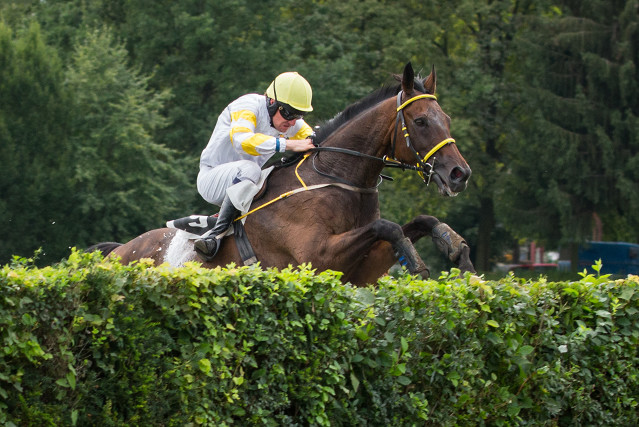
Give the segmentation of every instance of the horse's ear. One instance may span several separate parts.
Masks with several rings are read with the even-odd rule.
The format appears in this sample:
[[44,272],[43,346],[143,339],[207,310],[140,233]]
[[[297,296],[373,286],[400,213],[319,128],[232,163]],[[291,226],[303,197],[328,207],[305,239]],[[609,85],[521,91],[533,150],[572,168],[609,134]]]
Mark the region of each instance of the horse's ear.
[[436,91],[436,74],[435,67],[433,64],[431,72],[428,77],[424,79],[423,84],[427,92],[427,93],[435,95]]
[[402,81],[402,89],[406,94],[411,93],[414,89],[414,82],[415,74],[410,61],[405,67],[403,72]]

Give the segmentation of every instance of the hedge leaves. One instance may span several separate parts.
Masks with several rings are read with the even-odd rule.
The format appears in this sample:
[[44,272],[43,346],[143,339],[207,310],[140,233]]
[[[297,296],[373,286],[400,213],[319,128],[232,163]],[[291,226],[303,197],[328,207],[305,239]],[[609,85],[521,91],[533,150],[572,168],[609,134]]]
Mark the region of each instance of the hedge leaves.
[[28,260],[16,259],[0,271],[0,423],[7,425],[341,425],[628,425],[638,418],[639,384],[639,277],[611,281],[608,277],[587,275],[577,282],[522,281],[511,276],[494,283],[470,275],[459,279],[456,269],[428,282],[408,276],[382,278],[376,288],[356,288],[342,285],[336,272],[315,273],[311,266],[282,270],[231,267],[207,271],[194,264],[179,269],[153,268],[143,262],[129,267],[101,259],[97,254],[75,253],[56,267],[37,268]]

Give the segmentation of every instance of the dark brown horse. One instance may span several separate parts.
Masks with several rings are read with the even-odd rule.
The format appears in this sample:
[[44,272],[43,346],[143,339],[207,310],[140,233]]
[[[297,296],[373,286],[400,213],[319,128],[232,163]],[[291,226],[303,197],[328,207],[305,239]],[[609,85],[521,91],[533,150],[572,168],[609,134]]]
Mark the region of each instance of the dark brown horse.
[[[394,166],[416,170],[427,182],[434,181],[443,196],[452,196],[465,189],[471,170],[459,152],[450,134],[450,118],[443,112],[435,98],[436,78],[434,68],[426,79],[415,78],[412,66],[408,63],[397,87],[384,87],[351,106],[321,127],[317,136],[318,148],[291,167],[276,168],[269,177],[266,193],[253,203],[252,209],[291,191],[306,189],[257,210],[246,217],[245,229],[260,265],[280,268],[308,263],[320,271],[330,269],[343,272],[343,281],[359,285],[373,283],[399,260],[412,273],[428,277],[427,268],[411,244],[423,236],[432,236],[438,248],[464,271],[474,272],[466,242],[448,226],[431,216],[421,215],[402,227],[388,220],[380,219],[377,186],[383,167]],[[158,265],[165,262],[178,266],[187,261],[202,261],[193,250],[193,243],[184,231],[168,228],[149,231],[123,245],[114,245],[106,251],[127,263],[149,257]],[[231,263],[242,264],[234,239],[226,237],[214,261],[202,263],[210,268]],[[312,189],[319,184],[331,184],[318,189]]]

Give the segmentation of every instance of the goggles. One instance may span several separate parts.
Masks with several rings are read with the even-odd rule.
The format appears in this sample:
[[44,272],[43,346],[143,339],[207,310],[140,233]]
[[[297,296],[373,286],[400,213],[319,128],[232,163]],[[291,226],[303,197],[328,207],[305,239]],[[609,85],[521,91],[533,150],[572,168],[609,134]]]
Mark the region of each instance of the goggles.
[[283,119],[287,121],[302,119],[304,115],[298,111],[293,111],[293,112],[289,110],[282,104],[278,103],[279,104],[278,109]]

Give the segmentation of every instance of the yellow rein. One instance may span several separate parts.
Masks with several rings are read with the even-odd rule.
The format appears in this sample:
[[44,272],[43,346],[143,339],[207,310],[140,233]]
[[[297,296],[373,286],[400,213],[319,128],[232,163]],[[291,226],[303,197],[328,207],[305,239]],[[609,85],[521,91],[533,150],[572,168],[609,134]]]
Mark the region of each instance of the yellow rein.
[[[311,190],[316,188],[309,188],[304,182],[300,176],[298,170],[301,165],[311,154],[307,152],[298,164],[295,169],[295,174],[302,185],[302,188],[295,189],[282,194],[274,199],[259,206],[234,220],[234,221],[238,221],[259,210],[271,204],[288,197],[299,192]],[[320,187],[316,186],[312,186],[315,187]]]
[[372,188],[360,188],[341,183],[326,183],[308,186],[304,182],[298,172],[298,170],[301,165],[311,154],[307,152],[297,165],[295,169],[295,174],[302,185],[302,187],[286,192],[271,200],[251,210],[245,214],[234,220],[236,221],[240,220],[257,211],[271,204],[301,192],[309,191],[329,187],[329,186],[342,188],[351,191],[363,193],[372,193],[377,191],[376,187]]

